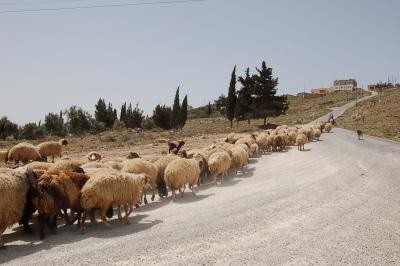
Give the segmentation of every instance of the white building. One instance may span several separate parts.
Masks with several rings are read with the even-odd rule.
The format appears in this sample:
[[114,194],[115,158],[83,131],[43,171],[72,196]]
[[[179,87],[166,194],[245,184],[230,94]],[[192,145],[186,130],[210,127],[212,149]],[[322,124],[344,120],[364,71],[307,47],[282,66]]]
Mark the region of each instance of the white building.
[[333,91],[351,91],[356,89],[357,87],[357,81],[354,79],[349,79],[347,80],[335,80],[331,89]]

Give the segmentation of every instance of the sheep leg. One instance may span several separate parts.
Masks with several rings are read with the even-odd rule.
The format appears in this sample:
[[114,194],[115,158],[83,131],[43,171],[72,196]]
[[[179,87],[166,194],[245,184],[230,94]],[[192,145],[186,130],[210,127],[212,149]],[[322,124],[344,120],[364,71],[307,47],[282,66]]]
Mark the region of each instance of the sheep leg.
[[124,208],[126,216],[125,214],[125,222],[127,226],[128,224],[129,226],[130,222],[128,218],[131,212],[128,210],[128,205],[126,204],[124,204]]
[[45,232],[44,234],[45,228],[45,219],[42,214],[39,214],[38,220],[39,222],[39,235],[40,239],[44,239],[45,237]]
[[56,233],[57,225],[57,214],[53,216],[52,219],[48,218],[47,220],[48,222],[47,221],[50,230],[52,234],[56,234],[57,232]]
[[151,200],[154,201],[155,197],[155,191],[154,188],[152,191],[152,195]]
[[63,209],[63,214],[65,222],[66,225],[68,226],[72,225],[71,220],[69,218],[67,211],[67,209]]
[[172,190],[172,200],[175,201],[176,199],[176,194],[175,190]]
[[216,187],[217,185],[217,175],[214,174],[213,177],[213,182]]
[[191,185],[191,189],[193,196],[196,196],[195,189],[194,191],[194,187],[195,186]]
[[54,163],[54,155],[52,155],[52,163]]
[[105,215],[105,211],[101,210],[100,215],[103,222],[106,227],[106,228],[111,229],[111,225],[107,219]]
[[85,233],[86,228],[85,223],[87,216],[87,212],[86,209],[83,213],[82,218],[80,224],[80,233],[83,234]]
[[119,205],[117,205],[118,211],[118,220],[121,221],[122,221],[121,208],[121,206]]
[[[2,240],[2,232],[0,235],[0,250],[3,249],[5,249],[5,246],[3,241]],[[0,230],[3,231],[5,230]]]

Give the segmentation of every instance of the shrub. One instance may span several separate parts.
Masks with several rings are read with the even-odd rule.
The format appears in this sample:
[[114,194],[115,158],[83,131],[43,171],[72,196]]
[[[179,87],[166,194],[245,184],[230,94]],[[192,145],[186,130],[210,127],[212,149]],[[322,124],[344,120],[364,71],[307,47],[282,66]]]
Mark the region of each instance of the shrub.
[[142,121],[141,126],[142,128],[147,130],[151,130],[155,127],[155,123],[154,122],[150,117],[147,117]]
[[13,123],[6,117],[2,117],[0,120],[0,139],[1,139],[5,140],[7,137],[12,136],[16,137],[18,134],[18,125],[14,123]]
[[125,128],[125,123],[121,121],[118,119],[117,118],[114,122],[113,126],[113,130],[121,130]]

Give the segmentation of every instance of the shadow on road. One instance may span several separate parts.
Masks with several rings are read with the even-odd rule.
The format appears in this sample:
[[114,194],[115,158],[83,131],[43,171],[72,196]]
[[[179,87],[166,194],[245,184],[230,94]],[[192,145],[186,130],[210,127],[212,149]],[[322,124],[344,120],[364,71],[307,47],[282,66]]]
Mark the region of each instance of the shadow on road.
[[[133,213],[129,219],[131,224],[127,226],[124,222],[120,222],[117,217],[113,217],[110,221],[112,228],[108,229],[100,222],[96,224],[87,223],[86,234],[81,234],[76,224],[70,227],[64,226],[60,226],[57,231],[57,235],[47,234],[45,240],[40,240],[38,234],[38,229],[36,223],[33,227],[35,233],[31,235],[25,234],[22,232],[21,228],[17,228],[17,231],[9,234],[3,235],[3,240],[5,241],[6,245],[6,249],[0,251],[0,264],[7,262],[22,256],[26,256],[40,251],[53,249],[63,245],[69,244],[91,238],[107,239],[136,233],[147,230],[156,225],[162,223],[162,220],[145,220],[149,215],[137,214]],[[14,241],[24,242],[24,244],[18,245],[12,244],[7,244]]]

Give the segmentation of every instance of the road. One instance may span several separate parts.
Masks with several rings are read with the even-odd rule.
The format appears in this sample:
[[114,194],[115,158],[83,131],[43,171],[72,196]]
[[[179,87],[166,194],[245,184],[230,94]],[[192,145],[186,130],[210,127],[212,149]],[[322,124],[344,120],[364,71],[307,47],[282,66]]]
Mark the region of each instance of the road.
[[218,187],[207,185],[200,187],[197,197],[187,193],[173,204],[168,198],[139,208],[130,219],[132,224],[127,227],[114,219],[112,223],[113,229],[107,231],[102,224],[89,225],[85,235],[80,235],[76,227],[60,227],[57,236],[50,235],[42,242],[37,235],[25,236],[16,228],[7,232],[4,238],[7,246],[6,250],[0,250],[0,262],[12,265],[149,265],[202,265],[206,264],[235,265],[400,265],[400,145],[368,136],[362,141],[358,141],[356,133],[335,127],[333,133],[322,134],[321,141],[306,144],[306,151],[300,153],[294,146],[285,152],[272,153],[253,160],[244,174],[224,180]]

